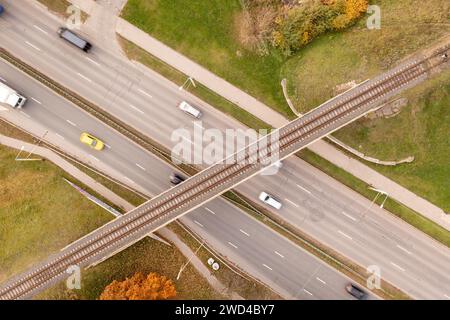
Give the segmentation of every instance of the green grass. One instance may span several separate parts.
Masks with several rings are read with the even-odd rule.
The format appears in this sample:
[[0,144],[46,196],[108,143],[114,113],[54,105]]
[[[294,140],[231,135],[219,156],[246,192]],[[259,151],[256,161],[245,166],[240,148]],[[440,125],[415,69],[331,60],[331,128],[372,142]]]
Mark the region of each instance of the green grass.
[[391,178],[415,193],[421,195],[441,208],[448,213],[450,212],[450,142],[449,138],[450,130],[450,116],[449,112],[450,98],[450,72],[446,71],[438,77],[402,94],[409,102],[396,117],[387,119],[363,120],[353,123],[342,129],[336,134],[338,138],[357,149],[378,159],[397,160],[413,155],[415,158],[414,162],[393,167],[388,167],[369,164],[373,168],[386,176]]
[[432,0],[419,2],[414,0],[379,0],[375,3],[380,6],[382,11],[382,21],[381,30],[368,30],[365,26],[365,19],[345,32],[328,34],[319,38],[293,56],[288,58],[273,49],[268,56],[260,56],[244,48],[238,41],[235,19],[242,9],[238,0],[221,1],[215,0],[206,1],[198,0],[187,1],[183,0],[166,1],[162,0],[129,0],[122,14],[125,19],[234,84],[285,115],[293,116],[283,97],[280,82],[283,78],[287,77],[291,98],[302,112],[311,109],[334,95],[334,86],[353,80],[362,81],[392,66],[405,56],[431,43],[443,35],[450,33],[450,23],[448,15],[450,5],[447,0]]
[[[17,151],[0,145],[0,283],[40,261],[112,219],[111,215],[85,198],[62,179],[67,178],[95,195],[92,191],[85,187],[49,161],[23,162],[14,161]],[[115,279],[123,279],[138,271],[145,272],[154,271],[175,279],[180,266],[187,260],[177,249],[147,238],[111,258],[95,267],[82,272],[82,290],[67,290],[63,282],[39,295],[39,299],[96,299],[105,286]],[[191,266],[184,271],[182,280],[176,282],[178,298],[189,299],[223,299]],[[3,124],[0,127],[1,133],[24,138],[29,136]],[[122,196],[128,200],[133,200],[139,203],[139,198],[131,195],[130,191],[122,190]],[[115,186],[116,192],[121,187]]]
[[176,50],[181,52],[198,62],[210,70],[246,91],[289,117],[292,113],[286,103],[281,89],[279,73],[284,61],[284,57],[275,51],[270,55],[262,57],[241,47],[235,38],[235,27],[234,19],[241,9],[239,1],[235,0],[224,1],[214,0],[205,1],[199,0],[190,1],[176,0],[171,1],[157,0],[129,0],[122,14],[123,17],[143,30],[153,35]]
[[[13,161],[18,151],[0,146],[0,282],[8,277],[23,270],[28,266],[44,258],[49,254],[56,251],[110,220],[111,215],[85,198],[63,180],[63,177],[74,180],[48,161],[24,162]],[[67,204],[71,204],[69,208]]]

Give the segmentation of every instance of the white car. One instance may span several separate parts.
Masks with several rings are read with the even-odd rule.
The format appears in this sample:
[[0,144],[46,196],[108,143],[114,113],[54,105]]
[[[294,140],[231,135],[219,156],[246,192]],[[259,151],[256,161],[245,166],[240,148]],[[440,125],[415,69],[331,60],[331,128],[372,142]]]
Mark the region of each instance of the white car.
[[259,196],[259,199],[268,205],[278,210],[282,207],[282,206],[281,202],[274,198],[274,197],[270,195],[265,192],[261,192]]
[[182,101],[178,106],[180,110],[181,110],[194,117],[198,119],[201,118],[202,114],[201,111],[191,105],[185,101]]

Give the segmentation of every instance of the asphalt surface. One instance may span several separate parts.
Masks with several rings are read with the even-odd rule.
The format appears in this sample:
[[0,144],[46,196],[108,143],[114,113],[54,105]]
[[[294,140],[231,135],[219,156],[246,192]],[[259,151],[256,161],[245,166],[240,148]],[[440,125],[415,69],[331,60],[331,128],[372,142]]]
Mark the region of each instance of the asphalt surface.
[[[264,190],[278,197],[285,204],[279,213],[283,218],[319,240],[364,266],[376,265],[381,268],[382,276],[416,298],[446,299],[450,294],[450,279],[446,271],[450,261],[449,250],[378,208],[371,207],[369,211],[370,202],[298,159],[289,159],[277,176],[255,178],[237,188],[256,201],[259,191]],[[95,45],[92,54],[86,55],[57,37],[55,31],[61,23],[52,16],[40,11],[30,4],[21,5],[13,1],[6,1],[7,11],[0,21],[0,40],[4,47],[56,80],[82,95],[166,146],[173,146],[170,135],[173,130],[181,127],[193,132],[193,120],[175,108],[178,102],[185,99],[200,107],[204,114],[202,127],[220,129],[242,127],[200,101],[188,95],[166,80],[149,71],[125,62],[122,57],[106,51]],[[45,115],[31,111],[39,106],[55,113],[55,108],[41,102],[28,104],[24,110],[30,117],[27,121],[37,121],[47,128],[63,137],[58,143],[83,158],[84,148],[76,144],[80,131],[87,131],[102,138],[111,148],[84,158],[100,169],[107,170],[124,182],[144,192],[155,194],[170,186],[167,177],[171,170],[157,160],[147,160],[144,150],[135,151],[121,149],[123,145],[133,145],[109,130],[84,120],[76,109],[70,105],[57,115]],[[259,237],[259,232],[252,231],[253,225],[244,229],[243,214],[222,201],[230,209],[211,208],[215,201],[206,206],[221,217],[227,214],[236,214],[234,218],[224,220],[229,223],[229,228],[224,228],[223,223],[213,219],[213,215],[206,209],[199,210],[182,219],[218,250],[240,265],[251,264],[255,275],[259,272],[269,278],[272,283],[281,284],[273,273],[277,268],[271,267],[269,261],[282,268],[285,264],[282,257],[267,246],[270,242],[266,236]],[[270,255],[265,263],[248,261],[255,251],[254,245]],[[297,274],[283,272],[287,277],[283,287],[288,288]],[[27,97],[35,95],[28,87],[21,87],[22,83],[18,81],[17,85]],[[312,275],[313,271],[302,268],[296,271]],[[291,290],[289,294],[294,297],[301,289]],[[313,292],[313,297],[323,298],[322,293]]]

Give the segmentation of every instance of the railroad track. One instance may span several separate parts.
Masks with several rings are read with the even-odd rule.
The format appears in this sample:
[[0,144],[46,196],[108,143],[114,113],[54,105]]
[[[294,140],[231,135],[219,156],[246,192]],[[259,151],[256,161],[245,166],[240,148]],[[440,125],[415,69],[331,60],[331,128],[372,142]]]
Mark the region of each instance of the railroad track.
[[[408,62],[385,74],[315,109],[285,126],[270,133],[266,138],[269,143],[260,149],[257,142],[236,153],[225,160],[206,169],[177,186],[168,190],[124,215],[103,226],[70,245],[57,254],[53,255],[43,263],[5,283],[0,289],[0,299],[20,299],[27,298],[49,285],[67,276],[66,270],[73,265],[81,267],[89,265],[132,243],[210,200],[266,168],[265,161],[278,154],[281,160],[318,139],[334,131],[374,109],[377,103],[425,79],[429,71],[444,62],[441,51],[422,59]],[[237,158],[245,161],[235,161]]]

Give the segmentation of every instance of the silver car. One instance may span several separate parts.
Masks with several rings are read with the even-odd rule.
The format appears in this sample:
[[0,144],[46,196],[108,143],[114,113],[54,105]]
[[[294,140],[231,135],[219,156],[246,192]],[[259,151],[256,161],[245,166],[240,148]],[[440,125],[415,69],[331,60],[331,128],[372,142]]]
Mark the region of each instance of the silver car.
[[281,202],[269,194],[268,194],[265,192],[261,192],[259,196],[259,199],[268,205],[278,210],[282,207],[282,206]]

